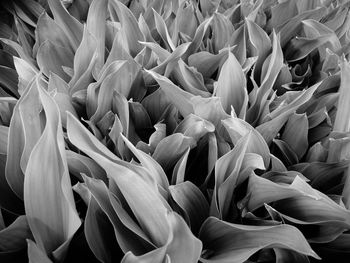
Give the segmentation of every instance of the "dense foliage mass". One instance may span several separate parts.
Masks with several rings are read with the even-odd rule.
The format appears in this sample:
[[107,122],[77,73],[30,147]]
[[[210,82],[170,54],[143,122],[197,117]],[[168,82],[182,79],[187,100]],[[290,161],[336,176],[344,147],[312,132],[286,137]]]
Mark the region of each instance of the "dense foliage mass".
[[259,262],[349,262],[350,252],[350,80],[350,2],[342,0],[196,0],[73,0],[19,0],[1,2],[0,43],[0,262],[56,262],[192,263]]

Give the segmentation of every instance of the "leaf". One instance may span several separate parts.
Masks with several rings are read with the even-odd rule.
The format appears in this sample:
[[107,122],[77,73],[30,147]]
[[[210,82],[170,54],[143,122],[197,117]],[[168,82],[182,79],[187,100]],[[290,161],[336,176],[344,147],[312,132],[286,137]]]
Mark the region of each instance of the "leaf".
[[145,153],[137,149],[134,146],[127,138],[122,135],[121,136],[123,140],[127,146],[137,158],[145,168],[149,171],[150,175],[152,175],[158,184],[166,189],[168,188],[168,182],[165,174],[160,164],[156,162],[156,160],[152,157]]
[[161,16],[153,9],[153,12],[155,23],[156,28],[160,36],[169,50],[173,51],[175,50],[175,46],[174,43],[173,43],[166,26],[165,22]]
[[125,36],[129,48],[129,52],[132,57],[135,57],[142,49],[142,45],[138,42],[140,41],[144,41],[144,37],[139,27],[136,19],[130,10],[123,4],[118,1],[110,1],[109,6],[113,7],[118,16],[119,19],[122,26],[122,31]]
[[283,24],[282,24],[280,28],[277,28],[277,32],[280,33],[281,38],[280,42],[282,48],[286,45],[291,38],[296,35],[301,26],[301,22],[304,20],[309,19],[319,20],[324,14],[326,12],[326,8],[325,7],[321,7],[313,10],[309,10],[301,13],[296,16],[295,16],[287,22]]
[[36,64],[32,57],[29,57],[24,51],[21,45],[20,45],[16,42],[12,40],[4,38],[0,38],[0,41],[4,43],[6,45],[10,47],[15,50],[15,53],[17,53],[19,57],[25,60],[30,64],[34,66]]
[[286,142],[297,155],[300,160],[308,149],[308,122],[306,114],[293,114],[289,119],[282,135],[282,140]]
[[186,2],[182,2],[177,10],[175,20],[175,27],[174,32],[172,38],[173,43],[177,43],[178,38],[178,34],[181,32],[187,35],[192,38],[193,38],[195,33],[198,26],[198,24],[196,16],[196,7],[191,3],[187,4]]
[[15,70],[9,67],[8,67],[1,65],[0,66],[0,84],[4,90],[18,98],[19,96],[17,85],[18,83],[18,76]]
[[332,51],[335,52],[340,49],[341,49],[341,44],[335,32],[325,25],[321,23],[311,19],[307,20],[305,20],[302,22],[304,26],[304,29],[306,33],[306,36],[311,38],[314,37],[325,35],[329,36],[328,42],[322,49],[324,50],[320,50],[322,54],[320,55],[323,57],[327,47],[328,48]]
[[75,51],[71,45],[70,46],[69,38],[63,29],[45,12],[43,12],[40,16],[37,22],[35,33],[35,43],[33,47],[33,55],[36,55],[39,47],[41,46],[41,44],[48,40],[52,43],[54,43],[69,50],[73,53],[75,52]]
[[102,68],[105,61],[105,31],[106,29],[105,24],[107,16],[107,7],[108,1],[106,0],[98,1],[96,0],[91,3],[87,17],[87,29],[94,37],[96,41],[96,46],[97,58],[95,66],[96,72],[96,77]]
[[261,85],[258,91],[256,99],[253,104],[249,109],[247,113],[247,121],[254,124],[261,116],[262,111],[262,107],[266,102],[267,99],[270,94],[274,84],[283,65],[283,55],[279,40],[277,35],[273,31],[273,37],[272,52],[268,59],[265,60],[262,70],[261,75],[262,80],[261,81]]
[[185,262],[189,262],[194,263],[199,261],[200,254],[202,247],[201,241],[194,237],[184,221],[181,216],[174,212],[172,212],[167,214],[167,221],[170,229],[170,233],[166,244],[165,245],[146,254],[140,256],[136,256],[131,252],[126,253],[122,261],[123,263],[150,262],[160,263],[167,262],[167,263],[171,262],[180,263]]
[[5,155],[7,155],[7,151],[8,139],[9,128],[5,126],[1,125],[0,126],[0,154]]
[[235,48],[233,52],[240,64],[243,65],[247,59],[247,47],[246,30],[244,25],[243,24],[237,28],[233,33],[230,39],[229,44],[231,46],[235,46]]
[[145,254],[139,256],[135,256],[133,252],[132,251],[128,251],[124,256],[121,262],[122,263],[140,263],[138,262],[147,263],[163,263],[166,253],[166,248],[167,247],[163,246],[162,247],[155,249]]
[[190,146],[177,162],[175,166],[174,167],[172,175],[171,184],[176,184],[183,183],[185,178],[186,165],[188,158],[190,150]]
[[261,134],[264,138],[268,145],[274,137],[275,138],[278,132],[282,127],[287,120],[298,108],[309,100],[317,89],[321,83],[317,83],[306,90],[302,91],[295,99],[285,106],[277,108],[277,109],[269,114],[268,117],[272,118],[271,120],[264,123],[260,125],[256,128]]
[[217,53],[223,48],[227,45],[234,31],[234,28],[230,20],[225,16],[224,15],[217,12],[214,12],[211,23],[212,35],[211,42],[212,40],[213,53],[215,54]]
[[111,73],[104,78],[98,90],[97,107],[96,111],[94,113],[89,119],[94,122],[98,122],[112,107],[113,94],[114,90],[110,87],[113,85],[116,85],[116,87],[121,86],[116,84],[120,84],[125,81],[125,75],[127,69],[128,69],[127,65],[125,61],[116,61],[113,65],[114,68],[112,73]]
[[276,256],[276,263],[294,263],[292,262],[308,263],[310,262],[307,255],[300,254],[293,251],[281,248],[275,248],[273,249]]
[[251,132],[251,137],[248,143],[247,150],[248,153],[254,153],[258,154],[263,157],[265,167],[268,167],[270,163],[270,155],[268,146],[265,141],[261,134],[249,124],[243,120],[238,118],[233,117],[222,120],[223,127],[225,127],[230,137],[233,144],[236,145],[239,140],[250,132]]
[[171,234],[167,248],[166,252],[169,256],[172,262],[176,263],[189,262],[193,263],[198,262],[202,249],[202,242],[197,238],[193,234],[189,228],[186,224],[183,218],[175,212],[167,213],[167,220],[170,227]]
[[204,81],[203,77],[195,68],[191,67],[188,66],[183,60],[179,60],[172,73],[175,80],[179,85],[180,86],[182,86],[184,90],[189,92],[193,94],[194,95],[198,95],[204,97],[210,97],[211,95],[208,91],[204,83]]
[[[252,21],[248,19],[246,19],[246,25],[249,37],[249,41],[251,42],[255,49],[256,50],[254,56],[258,56],[257,62],[256,62],[254,71],[254,75],[257,79],[261,79],[260,75],[263,63],[268,55],[271,49],[271,42],[268,36],[262,28]],[[291,2],[293,1],[289,1],[287,2]]]
[[67,161],[69,172],[81,180],[82,180],[81,173],[86,175],[87,176],[97,179],[99,179],[107,183],[107,178],[104,170],[95,162],[91,159],[83,155],[75,153],[75,152],[68,150],[69,151],[66,150]]
[[309,161],[308,163],[299,163],[289,168],[298,171],[310,180],[310,185],[314,188],[325,193],[341,181],[341,179],[349,164],[347,160],[343,160],[345,161],[328,163],[324,162],[313,162]]
[[336,117],[334,123],[333,130],[336,131],[341,131],[346,132],[350,131],[350,121],[348,121],[349,104],[345,102],[347,102],[350,95],[349,89],[348,87],[350,79],[349,78],[350,69],[350,65],[348,61],[344,60],[342,60],[340,64],[341,70],[341,81],[339,91],[339,97],[337,106],[337,110]]
[[[179,75],[181,71],[181,67],[186,65],[184,63],[180,63],[180,65],[178,65],[180,59],[186,51],[190,44],[191,43],[184,43],[175,48],[173,52],[169,54],[165,60],[157,66],[152,69],[152,71],[165,76],[166,78],[174,69],[176,74],[175,75],[178,79],[182,81],[182,79]],[[146,84],[150,82],[148,75],[146,75],[146,79],[144,80]],[[185,82],[185,87],[186,85],[188,89],[188,83]]]
[[195,53],[200,46],[205,35],[210,24],[212,20],[212,17],[210,17],[206,19],[197,27],[196,31],[191,43],[183,57],[184,61],[187,61],[187,59],[190,55]]
[[[107,159],[104,159],[101,165],[106,171],[108,176],[114,181],[120,190],[135,216],[142,229],[145,233],[156,246],[161,246],[165,244],[169,233],[169,230],[165,218],[167,207],[165,207],[160,195],[154,191],[148,183],[138,175],[131,170],[116,165]],[[133,183],[129,184],[131,180]],[[121,175],[122,170],[122,177]]]
[[147,112],[141,103],[137,102],[129,102],[130,117],[132,120],[136,130],[141,130],[148,129],[152,127],[151,121]]
[[74,51],[76,51],[83,36],[83,25],[72,16],[69,13],[64,7],[61,1],[57,0],[47,0],[48,3],[52,12],[55,22],[63,29],[69,40],[69,43]]
[[52,263],[52,262],[40,249],[35,242],[29,239],[27,239],[28,247],[28,255],[29,263]]
[[[328,242],[332,240],[349,227],[349,211],[342,206],[338,204],[321,192],[314,189],[298,176],[296,176],[292,184],[288,185],[274,183],[255,175],[250,177],[247,196],[243,203],[247,203],[246,207],[250,207],[250,211],[260,207],[265,204],[265,208],[269,210],[273,209],[281,217],[285,220],[299,225],[310,226],[312,231],[305,231],[308,235],[308,239],[313,242]],[[313,230],[316,224],[319,230],[316,234]],[[267,204],[273,202],[273,208],[270,209]]]
[[[191,137],[186,136],[180,133],[175,133],[168,136],[161,140],[155,149],[154,153],[153,153],[152,157],[156,161],[162,166],[165,171],[168,171],[174,164],[185,152],[189,148],[193,148],[196,144],[195,140]],[[170,152],[169,149],[173,149]]]
[[193,95],[181,89],[168,79],[169,78],[164,77],[153,71],[145,70],[145,72],[149,74],[157,81],[160,86],[160,88],[164,91],[165,95],[169,101],[171,101],[179,111],[183,117],[185,117],[191,113],[193,113],[193,106],[191,100],[192,97],[194,97]]
[[[248,189],[246,197],[247,200],[244,200],[245,206],[248,211],[253,211],[258,208],[262,206],[264,203],[268,204],[275,201],[284,199],[300,195],[301,193],[294,187],[293,182],[291,185],[287,185],[275,183],[267,179],[266,179],[253,174],[249,176]],[[300,177],[296,177],[293,181],[301,183],[306,184]]]
[[37,57],[37,62],[40,69],[48,78],[51,72],[55,73],[67,82],[70,80],[70,76],[66,74],[62,68],[62,66],[69,67],[73,67],[73,63],[72,59],[74,55],[71,51],[63,47],[57,45],[53,43],[48,40],[42,43],[38,50]]
[[185,213],[189,220],[190,226],[193,233],[198,234],[200,227],[205,220],[209,214],[209,205],[207,201],[201,191],[192,182],[187,181],[169,187],[170,192],[173,199],[181,208]]
[[5,175],[9,185],[19,198],[23,199],[23,191],[24,173],[32,150],[41,135],[41,122],[39,114],[41,110],[40,102],[38,96],[38,92],[35,86],[36,81],[34,81],[31,86],[31,87],[26,90],[14,108],[13,116],[10,123],[7,151],[7,157]]
[[23,202],[13,191],[6,180],[5,173],[6,155],[0,154],[0,204],[2,208],[19,215],[24,214],[24,209]]
[[146,144],[141,141],[136,145],[136,148],[141,149],[145,152],[148,153],[153,154],[154,151],[159,142],[166,137],[166,125],[163,123],[158,123],[154,125],[154,127],[155,131],[153,132],[149,138],[149,144]]
[[232,150],[227,153],[217,160],[215,167],[215,185],[211,207],[211,215],[217,209],[221,218],[225,218],[228,214],[230,205],[232,201],[233,195],[234,190],[238,184],[240,175],[239,172],[241,168],[248,143],[250,139],[251,134],[250,132],[240,139]]
[[200,51],[189,56],[188,61],[189,66],[194,67],[202,74],[204,78],[210,78],[213,74],[219,67],[227,57],[229,53],[230,52],[222,51],[217,54],[213,54],[209,52],[205,51]]
[[69,83],[71,91],[70,93],[72,94],[77,91],[79,86],[78,83],[82,81],[83,78],[88,78],[91,82],[92,78],[91,75],[91,71],[92,63],[94,66],[99,56],[98,52],[98,45],[97,40],[89,31],[87,26],[84,26],[82,40],[79,45],[75,53],[74,59],[74,63],[72,66],[74,70],[74,74]]
[[66,117],[66,111],[70,112],[72,114],[77,117],[78,116],[74,107],[73,104],[71,96],[69,94],[69,85],[62,79],[57,75],[53,73],[50,76],[48,86],[48,91],[52,94],[53,98],[57,104],[59,109],[63,127],[66,127],[67,118]]
[[182,121],[179,124],[174,131],[174,133],[181,133],[185,135],[186,136],[191,137],[196,141],[197,141],[206,134],[210,133],[215,131],[215,126],[210,122],[196,115],[192,114],[190,114]]
[[[156,182],[157,177],[154,176],[159,174],[151,174],[144,168],[134,164],[124,161],[120,159],[106,148],[95,136],[88,131],[86,129],[83,125],[70,114],[68,112],[67,117],[67,134],[70,141],[78,148],[89,156],[107,172],[105,165],[106,160],[112,161],[114,165],[123,171],[125,169],[131,169],[131,171],[136,172],[138,175],[143,177],[145,181],[155,188],[157,180]],[[147,155],[149,159],[152,157]],[[138,152],[143,153],[142,150]]]
[[[130,250],[137,254],[144,253],[148,250],[153,248],[153,246],[148,239],[143,233],[138,226],[135,227],[135,223],[122,207],[119,203],[115,196],[111,196],[107,187],[101,180],[92,179],[84,176],[86,186],[91,194],[98,204],[110,221],[113,226],[114,230],[115,237],[122,251],[125,253]],[[94,242],[96,240],[90,240],[90,242]],[[104,231],[102,228],[100,231]]]
[[246,89],[246,81],[245,76],[241,67],[239,63],[233,54],[230,51],[228,57],[221,69],[219,77],[216,91],[215,95],[220,97],[223,108],[229,114],[231,110],[231,106],[234,108],[235,112],[240,118],[244,118],[245,116],[246,109],[248,105],[248,93]]
[[[110,105],[104,105],[98,104],[99,91],[103,82],[106,81],[106,83],[111,81],[111,80],[114,75],[113,73],[118,71],[123,65],[123,61],[121,61],[117,60],[112,63],[102,71],[97,81],[97,82],[88,83],[87,90],[85,85],[83,88],[86,89],[86,107],[87,115],[90,117],[94,115],[95,114],[98,107],[104,109],[107,107],[107,112]],[[106,93],[108,95],[113,94],[113,90],[109,89],[105,90],[106,88],[105,86],[102,90],[100,99],[106,99],[105,97]],[[113,99],[111,100],[115,99],[114,96],[110,96],[109,96],[108,100]],[[105,114],[101,114],[100,119]]]
[[318,37],[314,38],[296,37],[289,41],[289,42],[286,48],[285,56],[287,61],[290,62],[294,62],[302,59],[309,55],[313,50],[321,46],[329,41],[331,35],[327,34],[329,35],[322,35]]
[[53,252],[66,242],[68,242],[79,227],[81,223],[75,207],[64,149],[64,143],[60,117],[57,105],[47,92],[42,89],[37,81],[35,88],[38,89],[38,93],[45,112],[46,122],[44,130],[39,140],[35,146],[30,156],[25,174],[24,185],[24,199],[26,214],[28,217],[28,222],[38,246],[43,252],[49,254]]
[[24,240],[32,238],[32,235],[27,222],[26,216],[22,215],[22,216],[17,217],[15,221],[12,224],[5,228],[0,231],[0,251],[3,252],[17,251],[26,247],[26,241]]
[[296,228],[290,225],[261,226],[257,226],[233,224],[223,221],[213,217],[209,217],[204,223],[200,232],[200,237],[204,244],[204,248],[209,251],[210,256],[207,258],[201,258],[201,262],[243,262],[258,251],[264,248],[282,248],[287,249],[309,256],[320,259],[316,253],[312,249],[301,232]]
[[26,61],[20,58],[14,56],[13,59],[14,64],[16,71],[18,75],[18,94],[23,95],[25,91],[34,78],[39,72],[37,69],[32,66]]
[[270,24],[271,28],[277,28],[282,26],[287,22],[294,17],[298,15],[298,10],[297,5],[295,1],[287,0],[289,1],[280,2],[276,5],[271,8],[271,17]]
[[115,256],[113,252],[115,250],[116,242],[116,238],[112,233],[114,229],[105,213],[103,211],[94,197],[91,197],[86,215],[84,227],[84,231],[88,245],[93,252],[96,257],[102,262],[112,262]]

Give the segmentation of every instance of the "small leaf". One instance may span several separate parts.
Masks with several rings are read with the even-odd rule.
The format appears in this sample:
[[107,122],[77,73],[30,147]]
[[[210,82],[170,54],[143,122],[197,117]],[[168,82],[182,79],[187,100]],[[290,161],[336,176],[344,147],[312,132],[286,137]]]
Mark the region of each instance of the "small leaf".
[[94,37],[96,41],[97,51],[96,49],[97,54],[97,58],[95,66],[96,72],[96,77],[102,68],[105,61],[105,31],[106,29],[105,24],[107,16],[107,8],[108,0],[96,0],[91,3],[87,17],[87,29]]
[[217,54],[213,54],[209,52],[205,51],[200,51],[189,56],[188,61],[189,66],[193,66],[194,67],[202,74],[204,78],[210,78],[213,74],[219,67],[227,57],[229,54],[228,52],[222,51]]
[[156,28],[158,32],[165,44],[169,50],[174,51],[175,49],[174,43],[173,43],[168,31],[167,27],[162,17],[153,9],[153,13],[155,21]]
[[185,135],[186,136],[191,137],[196,141],[197,141],[206,134],[210,132],[214,132],[215,130],[215,126],[210,122],[196,115],[192,114],[190,114],[182,121],[179,124],[174,131],[174,133],[181,133]]
[[144,70],[149,74],[157,81],[160,86],[160,87],[164,92],[168,100],[172,102],[174,104],[181,114],[181,115],[185,117],[191,113],[193,113],[193,106],[191,100],[192,97],[194,97],[193,95],[181,89],[173,83],[167,78],[158,74],[158,73],[152,71]]
[[0,251],[3,252],[17,251],[26,247],[26,239],[31,239],[32,235],[28,224],[26,216],[22,215],[22,216],[17,217],[15,221],[12,224],[5,228],[0,230]]
[[[175,133],[168,136],[161,140],[157,146],[152,156],[163,168],[167,172],[174,164],[184,153],[188,148],[193,148],[196,144],[193,138],[184,135],[180,133]],[[173,149],[170,152],[169,149]]]
[[50,76],[48,86],[48,91],[53,93],[53,97],[59,108],[63,127],[66,127],[66,111],[70,112],[72,114],[77,117],[78,116],[72,103],[72,99],[70,95],[69,94],[69,85],[62,79],[57,75],[53,73]]
[[48,3],[52,12],[55,22],[63,29],[69,40],[69,43],[73,49],[75,51],[78,47],[83,35],[83,27],[81,23],[72,16],[69,13],[64,7],[61,1],[57,0],[47,0]]
[[18,94],[23,95],[26,89],[27,89],[34,78],[39,72],[37,69],[32,66],[26,61],[20,58],[14,56],[13,59],[16,71],[18,75]]
[[245,76],[241,67],[239,63],[233,54],[230,51],[228,57],[223,66],[222,66],[218,80],[218,83],[216,91],[216,96],[220,97],[223,108],[229,114],[231,110],[231,105],[234,109],[236,114],[241,118],[245,118],[246,109],[248,105],[248,93],[246,89],[246,81]]
[[62,66],[73,68],[73,63],[72,58],[74,57],[73,53],[69,50],[63,47],[57,45],[47,40],[43,43],[42,43],[38,50],[37,57],[37,62],[40,69],[48,78],[51,72],[55,73],[67,82],[70,80],[70,77],[66,74],[62,68]]
[[222,121],[222,123],[226,129],[230,137],[233,144],[236,145],[240,138],[244,137],[246,135],[251,131],[251,138],[248,144],[247,153],[254,153],[258,154],[263,157],[265,167],[268,167],[270,163],[270,159],[269,148],[261,134],[249,124],[243,120],[238,118],[232,117]]
[[69,83],[71,90],[71,95],[78,90],[78,85],[79,81],[81,82],[83,78],[91,77],[89,78],[90,82],[93,78],[86,73],[91,74],[91,64],[96,62],[98,56],[97,49],[98,51],[97,44],[97,40],[88,30],[87,26],[84,26],[83,37],[82,35],[82,40],[75,53],[74,58],[74,64],[72,65],[74,73]]
[[113,227],[110,222],[108,218],[99,205],[95,198],[91,197],[88,205],[88,209],[86,215],[84,227],[84,231],[88,245],[93,252],[96,257],[102,262],[113,262],[115,256],[113,252],[117,244],[116,239],[113,233]]
[[109,6],[113,7],[118,16],[120,22],[122,26],[122,31],[125,36],[126,39],[128,44],[129,50],[131,56],[134,57],[142,50],[142,45],[138,42],[140,41],[144,41],[144,37],[139,27],[136,19],[131,11],[125,5],[118,1],[109,1]]
[[301,159],[303,155],[304,155],[308,148],[308,122],[306,114],[293,114],[289,119],[287,123],[284,131],[282,135],[282,140],[286,142],[292,149],[297,155],[299,159]]

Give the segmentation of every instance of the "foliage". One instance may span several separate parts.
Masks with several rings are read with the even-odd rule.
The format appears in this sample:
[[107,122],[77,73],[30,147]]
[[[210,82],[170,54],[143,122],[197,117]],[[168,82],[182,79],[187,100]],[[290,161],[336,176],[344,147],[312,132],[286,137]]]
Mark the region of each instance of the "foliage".
[[46,0],[19,0],[11,2],[1,2],[0,53],[0,262],[83,262],[164,263],[286,262],[347,261],[350,253],[350,103],[350,65],[348,61],[350,49],[350,2],[338,0],[233,1],[185,0],[76,0],[72,1]]

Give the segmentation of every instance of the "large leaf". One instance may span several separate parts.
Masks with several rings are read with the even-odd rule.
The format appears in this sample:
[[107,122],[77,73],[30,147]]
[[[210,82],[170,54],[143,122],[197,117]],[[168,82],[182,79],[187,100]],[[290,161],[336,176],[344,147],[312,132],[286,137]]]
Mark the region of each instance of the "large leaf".
[[12,117],[8,133],[8,140],[6,168],[6,172],[5,173],[7,181],[15,193],[22,199],[23,197],[23,189],[24,173],[32,150],[41,135],[41,127],[40,112],[42,108],[38,96],[36,85],[37,80],[35,80],[28,89],[24,92],[14,109],[13,117]]
[[[64,148],[64,140],[61,125],[61,121],[57,105],[45,90],[37,82],[35,86],[38,92],[41,103],[45,112],[46,122],[44,130],[39,140],[31,153],[25,173],[24,188],[24,199],[26,214],[28,217],[28,222],[38,246],[44,253],[50,254],[58,249],[67,242],[69,242],[73,235],[79,227],[81,223],[77,212],[75,206]],[[64,258],[64,251],[59,253]],[[63,258],[56,258],[61,261]]]
[[204,223],[201,229],[200,236],[205,248],[208,252],[208,257],[201,258],[201,262],[218,262],[222,263],[227,262],[244,262],[251,256],[258,251],[264,248],[282,248],[290,250],[319,259],[318,255],[314,252],[300,231],[296,228],[290,225],[259,226],[232,224],[210,216]]

